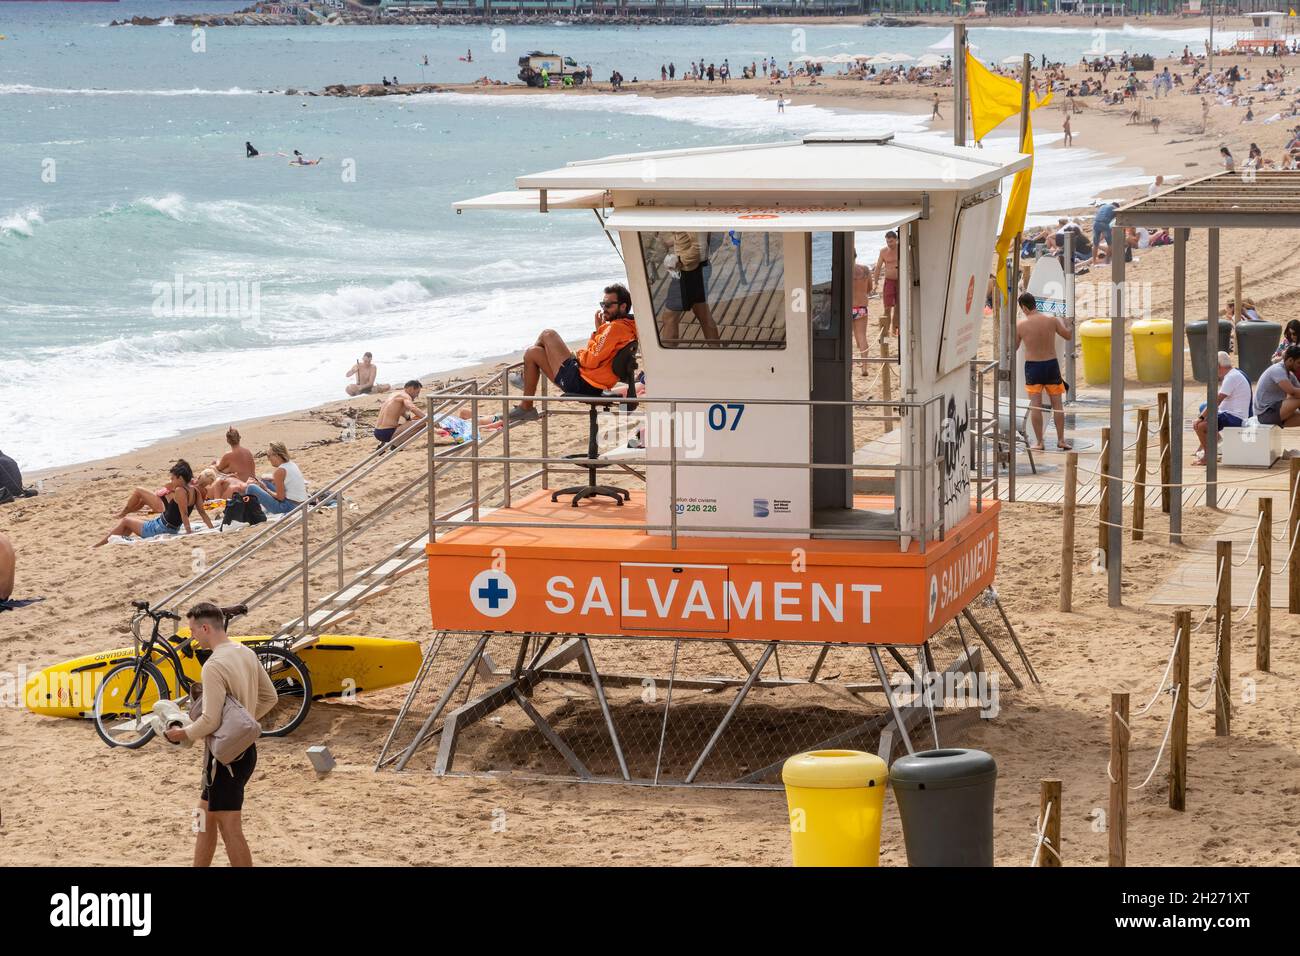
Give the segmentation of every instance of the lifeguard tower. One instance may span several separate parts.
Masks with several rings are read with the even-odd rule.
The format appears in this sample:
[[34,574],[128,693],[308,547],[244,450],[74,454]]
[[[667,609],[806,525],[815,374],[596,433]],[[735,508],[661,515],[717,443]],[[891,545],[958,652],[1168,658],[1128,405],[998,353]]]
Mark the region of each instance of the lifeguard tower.
[[1278,11],[1250,12],[1252,28],[1249,32],[1238,35],[1234,46],[1241,50],[1252,50],[1265,53],[1286,48],[1287,42],[1288,14]]
[[[544,750],[581,779],[736,784],[771,783],[783,757],[811,746],[847,746],[869,735],[883,753],[913,746],[909,731],[927,719],[937,744],[934,694],[902,694],[880,656],[886,652],[915,685],[981,669],[981,645],[1018,681],[971,607],[994,582],[1000,505],[983,497],[983,400],[975,363],[1003,180],[1032,162],[1023,154],[901,143],[890,135],[815,134],[793,142],[617,155],[518,178],[515,190],[458,202],[457,210],[593,211],[624,259],[647,390],[633,400],[539,394],[540,422],[512,426],[490,454],[484,440],[437,468],[430,445],[429,599],[435,639],[378,761],[402,766],[436,741],[435,773],[453,772],[458,753],[471,749],[474,768],[542,770]],[[852,317],[855,234],[897,233],[900,334],[897,353],[882,359],[900,382],[896,396],[855,398]],[[507,410],[521,397],[502,374],[490,386],[430,396],[430,406],[458,397],[480,414]],[[609,409],[600,449],[595,428],[570,431],[588,450],[565,459],[556,452],[559,415],[576,415],[585,426],[592,405]],[[570,483],[575,469],[593,484],[619,481],[627,496],[574,499],[555,490]],[[684,268],[699,261],[707,310],[686,302]],[[931,639],[955,622],[962,646],[939,662]],[[453,463],[468,496],[448,507]],[[547,686],[560,688],[548,716],[537,696]],[[602,287],[623,276],[592,276],[593,303]],[[742,729],[746,701],[758,712]],[[812,689],[832,693],[812,704]]]

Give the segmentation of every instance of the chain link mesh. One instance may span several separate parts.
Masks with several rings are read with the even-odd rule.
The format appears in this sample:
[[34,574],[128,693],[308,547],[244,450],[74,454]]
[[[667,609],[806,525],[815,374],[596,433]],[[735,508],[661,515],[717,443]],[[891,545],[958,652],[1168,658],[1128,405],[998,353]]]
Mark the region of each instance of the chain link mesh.
[[[639,783],[779,787],[781,765],[788,756],[810,749],[839,748],[877,752],[892,716],[867,646],[745,642],[710,639],[660,639],[442,632],[428,643],[424,670],[409,694],[380,764],[398,766],[415,740],[420,740],[403,769],[430,772],[455,742],[447,772],[458,774],[504,773],[574,779],[624,780],[620,750],[629,780]],[[910,735],[917,750],[933,744],[928,717],[905,668],[916,668],[919,648],[878,649],[900,708],[913,717]],[[928,671],[941,672],[962,663],[966,648],[952,623],[930,639]],[[944,705],[944,682],[934,697],[941,741],[953,745],[952,735],[970,723],[970,696]],[[585,642],[609,704],[607,719],[588,666]],[[966,645],[983,660],[973,631],[966,627]],[[762,666],[739,706],[732,705],[761,662]],[[1005,632],[984,620],[985,631],[995,640]],[[445,697],[446,703],[426,730],[424,726]],[[891,738],[896,752],[904,746],[896,730]]]

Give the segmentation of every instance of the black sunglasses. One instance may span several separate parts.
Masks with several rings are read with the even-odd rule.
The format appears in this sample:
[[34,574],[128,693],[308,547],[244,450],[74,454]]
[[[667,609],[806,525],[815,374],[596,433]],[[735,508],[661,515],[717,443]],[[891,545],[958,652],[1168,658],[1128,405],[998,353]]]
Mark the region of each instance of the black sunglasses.
[[597,305],[604,310],[610,310],[615,308],[621,303],[616,300],[611,302],[601,302]]

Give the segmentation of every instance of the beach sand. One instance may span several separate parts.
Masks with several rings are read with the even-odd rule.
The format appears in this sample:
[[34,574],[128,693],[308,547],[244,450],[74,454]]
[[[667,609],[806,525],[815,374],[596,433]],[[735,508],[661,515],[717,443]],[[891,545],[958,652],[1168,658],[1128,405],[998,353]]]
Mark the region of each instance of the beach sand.
[[[318,702],[293,736],[259,743],[259,767],[250,787],[243,821],[257,862],[286,864],[785,865],[789,860],[786,808],[781,792],[630,788],[490,777],[436,779],[424,769],[400,774],[370,770],[406,689],[363,694],[357,703]],[[999,761],[995,856],[999,865],[1026,865],[1033,855],[1041,778],[1063,780],[1062,853],[1068,865],[1106,865],[1108,836],[1096,824],[1096,810],[1107,808],[1108,711],[1111,691],[1131,690],[1135,711],[1155,692],[1173,640],[1171,608],[1144,604],[1151,591],[1222,524],[1253,524],[1254,506],[1249,500],[1236,515],[1196,508],[1185,515],[1185,546],[1167,545],[1165,516],[1148,513],[1148,540],[1125,544],[1124,608],[1106,608],[1105,574],[1092,574],[1095,516],[1081,512],[1075,550],[1075,613],[1058,614],[1061,507],[1048,504],[1003,504],[997,589],[1044,683],[1014,692],[1004,680],[999,716],[945,724],[943,744],[983,748]],[[47,473],[42,496],[0,508],[0,528],[19,549],[16,597],[45,597],[43,604],[0,616],[0,671],[7,675],[126,643],[127,600],[159,597],[189,578],[197,545],[209,563],[239,544],[242,534],[90,550],[132,486],[157,486],[176,457],[205,464],[223,452],[223,424],[116,457]],[[15,864],[187,864],[200,771],[197,751],[170,752],[156,742],[136,752],[106,749],[87,722],[36,717],[15,705],[12,687],[0,715],[0,862]],[[1239,699],[1249,678],[1256,696],[1236,709],[1232,738],[1214,738],[1211,711],[1191,711],[1188,812],[1168,810],[1163,771],[1129,799],[1130,865],[1300,865],[1300,757],[1296,744],[1300,645],[1297,618],[1274,612],[1272,674],[1253,671],[1252,623],[1234,625],[1233,690]],[[1194,98],[1174,95],[1160,135],[1125,125],[1124,115],[1090,111],[1075,122],[1086,143],[1154,172],[1209,173],[1221,136],[1244,136],[1225,109],[1202,136]],[[251,449],[282,440],[317,486],[347,468],[374,447],[365,437],[380,399],[371,395],[239,425]],[[1247,293],[1270,320],[1296,315],[1293,244],[1289,236],[1228,230],[1223,236],[1222,297],[1229,297],[1233,265],[1243,265]],[[430,641],[425,572],[409,574],[340,629],[344,632]],[[295,533],[231,574],[210,597],[227,602],[249,593],[291,562],[302,543]],[[424,526],[424,508],[418,503],[349,547],[344,564],[358,570]],[[1144,285],[1152,315],[1169,314],[1172,251],[1143,250],[1127,277]],[[423,472],[422,450],[405,451],[352,494],[361,507],[376,504]],[[1162,702],[1135,724],[1131,783],[1140,783],[1156,756],[1169,706]],[[262,634],[297,614],[302,596],[292,587],[259,606],[237,631]],[[1209,625],[1192,637],[1193,701],[1204,698],[1214,635]],[[575,416],[554,421],[552,455],[581,448],[585,423]],[[905,863],[897,810],[888,799],[881,863]],[[835,97],[835,106],[902,109],[906,97],[865,97],[856,91]],[[340,766],[322,779],[312,772],[304,750],[327,743]],[[1189,319],[1205,313],[1204,269],[1189,269]],[[343,408],[362,411],[359,442],[337,440]],[[539,449],[537,425],[510,433],[516,455]],[[311,582],[317,595],[333,586],[332,561]],[[628,664],[638,653],[635,646],[608,652],[613,663]],[[1188,262],[1204,263],[1204,237],[1193,237]],[[440,496],[468,488],[463,476],[440,487]],[[312,540],[324,541],[331,521],[314,522]],[[1285,487],[1278,467],[1260,486]],[[992,354],[992,323],[986,323],[983,354]],[[1255,474],[1223,469],[1226,482]],[[1188,377],[1189,409],[1199,392]],[[929,109],[927,91],[911,100]]]

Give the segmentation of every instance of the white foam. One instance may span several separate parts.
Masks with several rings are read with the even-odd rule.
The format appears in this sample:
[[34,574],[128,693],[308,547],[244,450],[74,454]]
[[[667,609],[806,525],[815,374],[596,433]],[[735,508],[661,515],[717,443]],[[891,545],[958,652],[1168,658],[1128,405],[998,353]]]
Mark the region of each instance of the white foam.
[[260,91],[234,87],[224,90],[212,90],[199,88],[177,89],[117,89],[95,88],[59,88],[34,86],[27,84],[0,84],[0,95],[55,95],[78,96],[155,96],[166,97],[189,96],[228,96],[259,95]]
[[13,213],[0,219],[0,233],[18,234],[30,237],[34,234],[34,227],[44,222],[38,207],[33,206]]
[[750,94],[719,96],[655,97],[634,95],[595,94],[567,97],[542,97],[524,94],[437,93],[416,96],[411,99],[431,104],[453,105],[469,102],[479,105],[522,109],[585,112],[611,112],[659,119],[733,131],[787,129],[800,132],[879,131],[912,132],[926,129],[926,120],[924,116],[895,113],[838,112],[819,105],[787,105],[784,113],[777,113],[775,100]]

